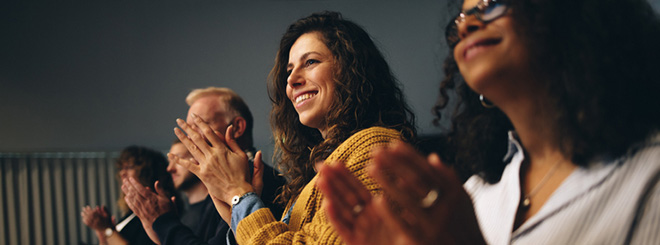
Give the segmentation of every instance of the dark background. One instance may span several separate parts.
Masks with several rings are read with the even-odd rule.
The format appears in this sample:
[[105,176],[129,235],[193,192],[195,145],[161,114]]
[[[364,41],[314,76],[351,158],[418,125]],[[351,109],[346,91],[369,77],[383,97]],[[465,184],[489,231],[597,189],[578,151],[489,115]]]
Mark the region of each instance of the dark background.
[[[265,150],[267,156],[273,151],[268,115],[270,107],[266,89],[266,77],[272,66],[279,39],[290,23],[315,11],[328,10],[340,11],[348,18],[364,26],[376,41],[402,84],[409,102],[416,112],[420,134],[438,133],[443,130],[432,126],[431,108],[437,97],[438,86],[442,73],[442,60],[446,54],[444,42],[444,26],[449,18],[448,3],[442,0],[404,1],[391,0],[267,1],[134,1],[6,2],[1,4],[0,71],[0,152],[87,151],[117,151],[130,144],[139,144],[163,150],[167,149],[174,136],[172,131],[177,117],[185,118],[187,107],[183,99],[191,89],[212,86],[231,87],[247,101],[255,117],[255,140],[257,148]],[[656,9],[660,6],[660,0],[651,0]]]

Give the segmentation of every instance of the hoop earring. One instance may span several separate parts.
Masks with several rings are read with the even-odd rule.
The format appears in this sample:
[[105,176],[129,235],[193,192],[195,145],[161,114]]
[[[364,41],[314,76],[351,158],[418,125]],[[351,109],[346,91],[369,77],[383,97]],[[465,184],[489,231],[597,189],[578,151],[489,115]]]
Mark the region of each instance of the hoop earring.
[[486,108],[493,108],[496,106],[482,95],[484,94],[480,94],[479,96],[479,100],[480,100],[482,106]]

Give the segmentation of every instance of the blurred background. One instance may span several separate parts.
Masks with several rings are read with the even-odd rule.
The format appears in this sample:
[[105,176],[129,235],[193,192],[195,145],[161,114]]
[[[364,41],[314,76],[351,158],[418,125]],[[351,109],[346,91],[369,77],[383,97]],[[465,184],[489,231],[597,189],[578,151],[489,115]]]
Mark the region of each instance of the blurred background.
[[[313,12],[327,10],[340,11],[345,17],[363,26],[374,38],[402,85],[416,116],[420,135],[435,135],[445,129],[432,126],[431,109],[436,99],[446,48],[444,41],[444,26],[455,12],[457,4],[436,0],[399,1],[395,0],[270,0],[224,0],[220,1],[7,1],[0,4],[0,24],[3,36],[0,40],[0,160],[1,166],[0,195],[0,244],[69,244],[98,242],[80,220],[80,208],[87,204],[112,206],[118,195],[113,162],[117,152],[132,143],[166,151],[174,137],[175,118],[185,118],[187,110],[184,98],[192,89],[213,86],[229,87],[245,98],[255,118],[254,132],[256,147],[264,151],[269,164],[273,147],[268,115],[270,107],[266,86],[266,78],[272,66],[280,37],[292,22]],[[650,0],[657,12],[660,0]]]

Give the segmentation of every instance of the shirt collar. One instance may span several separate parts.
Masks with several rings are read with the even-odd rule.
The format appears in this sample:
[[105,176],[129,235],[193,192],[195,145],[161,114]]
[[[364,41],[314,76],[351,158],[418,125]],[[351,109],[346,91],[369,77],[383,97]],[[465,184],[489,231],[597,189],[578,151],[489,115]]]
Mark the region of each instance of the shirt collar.
[[503,159],[504,162],[510,162],[513,157],[516,153],[521,152],[523,151],[522,147],[519,141],[517,133],[513,130],[509,130],[511,131],[508,131],[508,149]]

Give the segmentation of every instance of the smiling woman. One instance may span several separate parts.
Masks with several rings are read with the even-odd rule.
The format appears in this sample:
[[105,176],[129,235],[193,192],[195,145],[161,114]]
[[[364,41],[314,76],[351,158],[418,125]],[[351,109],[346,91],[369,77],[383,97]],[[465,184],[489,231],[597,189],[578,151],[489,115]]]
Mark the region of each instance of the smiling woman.
[[290,61],[287,66],[287,73],[289,73],[286,90],[287,96],[293,104],[299,116],[300,122],[307,127],[318,129],[324,138],[327,132],[327,126],[325,120],[325,115],[329,114],[329,110],[333,103],[336,85],[334,81],[335,59],[331,52],[321,40],[321,34],[317,32],[312,32],[301,35],[291,48],[289,57]]
[[[376,194],[380,187],[366,175],[366,167],[372,163],[371,149],[399,140],[408,141],[415,137],[414,117],[406,103],[403,94],[386,61],[367,33],[358,25],[342,18],[340,14],[335,12],[316,13],[297,21],[289,27],[281,40],[274,67],[270,74],[269,90],[273,106],[271,113],[271,122],[274,134],[278,164],[288,181],[279,197],[280,201],[288,206],[281,221],[277,221],[270,210],[263,205],[255,193],[258,187],[246,171],[247,161],[245,155],[236,145],[232,135],[233,127],[229,127],[223,140],[208,129],[208,125],[197,117],[191,125],[178,119],[179,126],[186,132],[187,136],[177,129],[177,135],[190,151],[199,165],[172,155],[170,157],[188,168],[206,184],[219,212],[227,212],[231,204],[231,227],[239,244],[288,243],[309,243],[333,244],[341,242],[322,209],[323,198],[316,185],[316,166],[342,161],[355,177],[369,187],[369,191]],[[358,202],[354,202],[351,210],[358,212],[362,209]]]
[[[660,115],[656,111],[660,106],[657,70],[660,65],[660,20],[645,0],[465,0],[446,30],[450,53],[444,65],[446,75],[441,84],[437,115],[452,116],[452,127],[441,153],[443,161],[455,167],[449,169],[436,154],[425,158],[403,143],[375,152],[372,174],[396,207],[392,209],[382,197],[371,198],[365,188],[340,166],[323,167],[319,181],[329,206],[328,216],[345,242],[356,244],[636,244],[659,244],[660,207]],[[365,210],[359,215],[351,215],[346,200],[360,199]],[[472,175],[465,183],[454,173],[456,169]],[[449,108],[449,100],[456,100],[455,107]],[[447,96],[454,90],[458,96]]]

